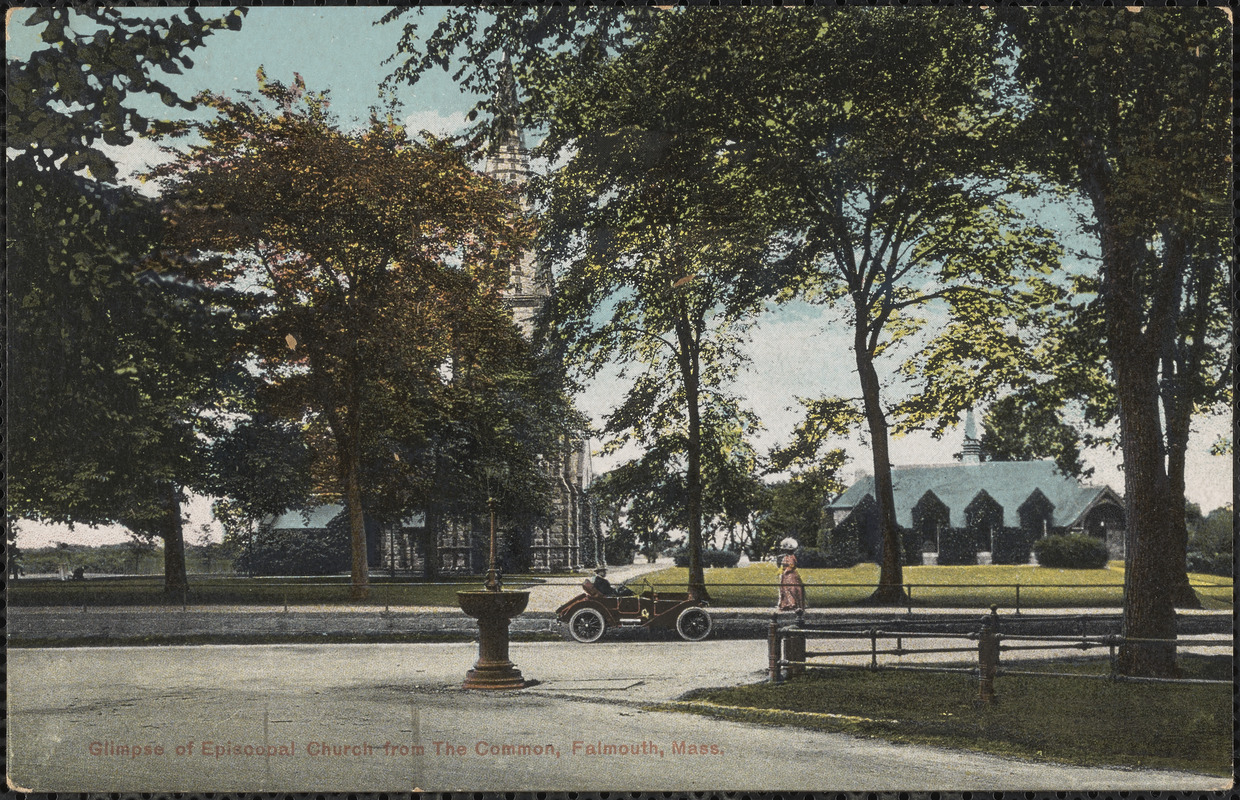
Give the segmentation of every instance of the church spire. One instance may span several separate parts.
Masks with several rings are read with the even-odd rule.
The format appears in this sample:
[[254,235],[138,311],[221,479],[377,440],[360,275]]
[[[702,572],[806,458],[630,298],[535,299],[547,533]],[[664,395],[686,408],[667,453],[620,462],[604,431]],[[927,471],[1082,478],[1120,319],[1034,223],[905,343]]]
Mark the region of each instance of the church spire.
[[972,406],[966,412],[961,463],[972,464],[981,463],[981,449],[980,440],[977,436]]
[[531,174],[528,152],[525,147],[516,84],[510,59],[506,54],[499,67],[497,86],[493,101],[495,112],[491,127],[490,142],[491,154],[486,161],[485,172],[503,182],[519,184],[525,182]]
[[[501,182],[520,187],[532,177],[529,154],[525,147],[516,83],[510,58],[505,54],[499,68],[497,85],[493,103],[495,114],[491,124],[491,150],[484,167],[485,173]],[[551,274],[545,264],[539,264],[532,250],[525,253],[513,268],[503,295],[516,323],[527,338],[532,337],[536,320],[550,295],[552,284]],[[531,209],[526,198],[521,202],[527,214]]]

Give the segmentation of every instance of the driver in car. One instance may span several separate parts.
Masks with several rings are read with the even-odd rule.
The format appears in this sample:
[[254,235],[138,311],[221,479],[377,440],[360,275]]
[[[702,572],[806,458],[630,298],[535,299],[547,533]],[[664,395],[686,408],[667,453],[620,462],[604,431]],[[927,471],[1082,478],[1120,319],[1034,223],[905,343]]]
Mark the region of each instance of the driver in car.
[[604,596],[611,597],[617,597],[634,595],[632,591],[623,585],[616,589],[606,578],[606,569],[601,567],[595,570],[591,582],[594,588]]

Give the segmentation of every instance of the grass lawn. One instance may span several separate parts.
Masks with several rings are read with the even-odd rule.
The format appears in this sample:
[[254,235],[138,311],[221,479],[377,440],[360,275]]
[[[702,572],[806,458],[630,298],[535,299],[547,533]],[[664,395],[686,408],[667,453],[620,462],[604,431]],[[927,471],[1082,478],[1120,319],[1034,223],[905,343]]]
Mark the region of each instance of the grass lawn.
[[[419,632],[405,633],[386,632],[349,635],[341,634],[226,634],[156,635],[123,637],[111,636],[97,636],[62,638],[7,638],[7,648],[76,647],[104,646],[108,647],[228,645],[247,644],[289,644],[460,643],[477,641],[476,634]],[[563,642],[561,634],[545,632],[512,632],[510,641],[525,642]]]
[[[877,671],[815,671],[782,684],[763,684],[695,692],[680,710],[764,724],[788,725],[1076,764],[1176,769],[1226,776],[1232,772],[1232,690],[1230,685],[1159,685],[1057,677],[1002,676],[996,679],[997,702],[990,708],[976,708],[977,682],[967,675]],[[1231,680],[1231,657],[1183,655],[1180,662],[1186,677]],[[1018,668],[1106,674],[1106,659],[1075,659],[1069,661],[1024,663]]]
[[[456,592],[483,589],[483,577],[460,577],[448,582],[426,583],[372,576],[369,599],[360,603],[349,599],[349,579],[346,575],[305,578],[245,578],[197,577],[190,575],[187,601],[192,604],[245,605],[311,605],[428,606],[457,607]],[[99,578],[82,581],[17,581],[9,583],[7,592],[8,604],[15,606],[108,606],[182,604],[180,595],[168,599],[164,594],[162,577]],[[543,577],[505,576],[505,588],[516,590],[541,582]]]
[[[924,607],[986,607],[993,603],[1012,608],[1016,602],[1016,584],[1020,585],[1020,607],[1122,607],[1123,562],[1113,562],[1105,569],[1054,569],[1028,565],[914,566],[903,568],[904,581],[910,586],[913,605]],[[777,601],[779,570],[773,563],[755,563],[743,567],[706,569],[706,584],[716,606],[774,607]],[[864,563],[848,569],[800,569],[809,608],[851,606],[868,597],[878,582],[879,570],[877,564]],[[1205,608],[1224,609],[1231,607],[1232,580],[1218,576],[1189,574],[1193,584],[1210,584],[1211,588],[1196,588]],[[684,591],[687,584],[687,568],[667,568],[645,577],[660,590]],[[629,582],[634,588],[643,584],[640,578]],[[1071,587],[1055,584],[1078,584]]]

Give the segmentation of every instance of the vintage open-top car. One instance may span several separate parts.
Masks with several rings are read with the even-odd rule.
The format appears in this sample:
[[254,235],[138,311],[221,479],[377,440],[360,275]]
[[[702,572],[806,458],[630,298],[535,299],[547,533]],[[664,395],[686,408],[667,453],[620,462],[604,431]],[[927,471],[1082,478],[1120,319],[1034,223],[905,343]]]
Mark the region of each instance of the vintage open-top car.
[[578,642],[588,643],[598,641],[609,628],[641,627],[650,630],[666,630],[674,628],[683,639],[690,641],[700,641],[708,636],[712,628],[712,620],[702,603],[683,593],[658,592],[646,581],[642,593],[603,594],[588,580],[583,583],[584,592],[557,609],[557,620],[566,625],[569,635]]

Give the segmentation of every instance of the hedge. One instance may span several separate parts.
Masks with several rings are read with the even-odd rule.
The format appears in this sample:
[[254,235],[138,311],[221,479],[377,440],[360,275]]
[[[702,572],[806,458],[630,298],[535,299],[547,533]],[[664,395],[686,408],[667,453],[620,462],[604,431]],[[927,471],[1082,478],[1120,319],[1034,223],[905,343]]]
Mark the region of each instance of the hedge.
[[330,522],[326,529],[283,530],[275,531],[263,525],[235,560],[237,570],[257,575],[328,575],[348,571],[351,557],[350,536],[346,518],[343,514]]
[[992,564],[1004,564],[1021,565],[1029,563],[1032,552],[1032,542],[1034,535],[1029,531],[1023,528],[1006,527],[995,531],[991,561]]
[[1033,548],[1039,565],[1045,567],[1075,569],[1097,569],[1106,567],[1109,559],[1109,552],[1105,543],[1102,539],[1085,534],[1048,535],[1035,543]]
[[[701,553],[701,560],[703,568],[718,567],[735,567],[739,561],[740,553],[712,548],[704,548]],[[682,547],[673,552],[673,559],[676,567],[689,567],[689,552],[687,547]]]
[[1191,572],[1216,575],[1227,577],[1232,577],[1234,568],[1233,555],[1225,553],[1212,553],[1208,554],[1196,551],[1190,551],[1187,555],[1187,571]]
[[977,563],[977,543],[974,531],[966,528],[943,527],[939,533],[938,542],[939,546],[937,564],[942,565],[973,565]]
[[823,553],[826,563],[822,565],[826,567],[847,568],[856,565],[860,559],[858,532],[856,526],[838,526],[820,532],[819,537],[820,542],[825,541],[826,546],[817,551]]
[[924,563],[922,547],[922,537],[916,529],[900,527],[900,537],[902,544],[902,565],[907,566],[918,566]]

